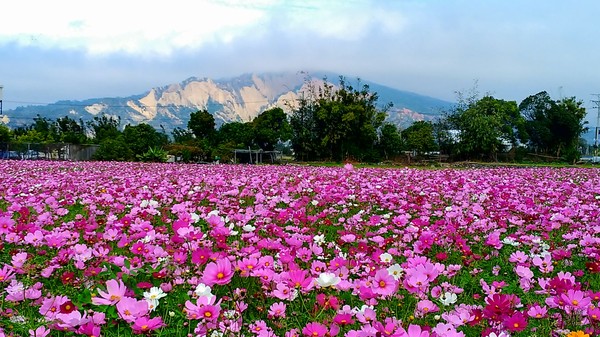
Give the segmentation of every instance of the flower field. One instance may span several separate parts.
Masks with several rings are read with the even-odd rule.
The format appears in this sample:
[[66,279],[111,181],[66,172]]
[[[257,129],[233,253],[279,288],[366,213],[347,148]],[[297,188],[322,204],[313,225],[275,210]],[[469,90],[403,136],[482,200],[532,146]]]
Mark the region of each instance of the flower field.
[[595,169],[565,168],[431,170],[334,167],[199,165],[82,162],[4,161],[0,163],[0,336],[288,336],[400,336],[594,336],[600,333],[600,171]]

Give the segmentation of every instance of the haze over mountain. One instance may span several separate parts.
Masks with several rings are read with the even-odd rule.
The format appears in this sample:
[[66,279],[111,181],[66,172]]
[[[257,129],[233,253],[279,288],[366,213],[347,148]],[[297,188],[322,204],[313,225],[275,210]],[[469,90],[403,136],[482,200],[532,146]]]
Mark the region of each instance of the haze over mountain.
[[[170,133],[175,127],[186,128],[191,113],[205,108],[213,115],[218,126],[232,121],[249,122],[263,111],[275,107],[280,107],[289,113],[300,97],[308,97],[311,86],[316,89],[323,84],[323,79],[334,85],[339,84],[339,76],[331,73],[318,73],[309,75],[302,72],[297,73],[273,73],[245,74],[237,77],[218,80],[192,77],[181,82],[151,89],[146,93],[122,97],[91,98],[81,101],[61,101],[47,105],[26,106],[6,111],[0,120],[11,127],[31,124],[38,115],[52,120],[66,116],[78,120],[88,121],[103,114],[120,118],[121,125],[146,123]],[[416,120],[433,120],[444,109],[448,108],[452,103],[423,95],[391,88],[364,80],[345,77],[346,84],[358,89],[364,84],[369,85],[370,91],[378,94],[380,107],[384,108],[387,103],[392,103],[393,107],[388,110],[388,120],[404,128]]]

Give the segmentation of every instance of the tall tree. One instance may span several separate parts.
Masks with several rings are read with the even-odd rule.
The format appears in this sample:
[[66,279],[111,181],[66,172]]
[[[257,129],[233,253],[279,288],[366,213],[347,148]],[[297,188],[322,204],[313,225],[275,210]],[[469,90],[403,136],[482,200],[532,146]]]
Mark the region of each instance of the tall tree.
[[377,145],[382,157],[386,159],[390,159],[396,156],[401,152],[403,143],[401,137],[401,135],[396,125],[389,123],[384,123],[380,129],[380,133],[379,138]]
[[283,142],[288,141],[291,137],[291,129],[286,115],[282,108],[277,107],[265,111],[260,114],[253,120],[252,124],[254,132],[254,141],[261,149],[270,151],[274,150],[277,143],[281,141]]
[[521,102],[519,109],[526,121],[525,125],[528,131],[531,136],[529,144],[532,150],[543,153],[550,154],[560,157],[565,150],[571,160],[578,158],[579,139],[584,132],[587,131],[585,118],[586,112],[582,101],[578,101],[575,97],[565,98],[558,101],[553,101],[547,93],[544,91],[528,97]]
[[93,132],[93,138],[96,143],[100,143],[106,139],[114,139],[118,138],[121,134],[120,127],[120,117],[115,118],[104,114],[100,116],[95,116],[92,121],[88,121],[88,125]]
[[166,144],[168,141],[167,137],[162,133],[158,132],[155,128],[148,124],[144,123],[139,124],[134,126],[130,125],[126,126],[123,132],[123,139],[135,156],[140,155],[146,152],[151,148],[159,147]]
[[505,150],[510,145],[515,146],[520,142],[525,142],[528,137],[525,128],[525,121],[520,113],[516,102],[503,100],[487,95],[480,99],[475,99],[471,97],[466,101],[460,102],[447,116],[450,127],[458,131],[458,144],[455,148],[458,155],[464,158],[489,159],[497,160],[497,153]]
[[83,120],[77,121],[67,116],[65,116],[56,120],[53,124],[53,128],[55,129],[57,136],[57,140],[64,143],[76,144],[80,144],[85,143],[88,139],[86,133],[86,129]]
[[423,121],[416,121],[410,126],[406,129],[402,131],[402,138],[405,144],[405,148],[410,151],[415,151],[420,154],[427,152],[436,150],[437,146],[435,141],[433,124],[431,122]]
[[207,109],[203,109],[196,112],[191,113],[189,122],[188,123],[188,127],[193,133],[197,139],[206,139],[210,141],[214,141],[214,136],[216,132],[215,127],[216,123],[213,115],[209,113]]
[[359,91],[346,83],[344,78],[340,77],[339,84],[336,88],[325,80],[323,86],[315,93],[310,94],[311,99],[304,99],[299,101],[299,106],[292,114],[293,142],[295,150],[299,148],[301,154],[311,154],[317,157],[316,159],[341,160],[350,158],[358,160],[373,160],[375,152],[375,145],[378,139],[378,130],[381,126],[385,118],[387,109],[391,104],[380,110],[377,106],[378,94],[370,91],[369,85],[363,85]]

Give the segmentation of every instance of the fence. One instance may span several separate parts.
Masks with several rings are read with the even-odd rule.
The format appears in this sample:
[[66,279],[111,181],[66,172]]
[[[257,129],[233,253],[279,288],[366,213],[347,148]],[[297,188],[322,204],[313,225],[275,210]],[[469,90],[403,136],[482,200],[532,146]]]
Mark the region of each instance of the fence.
[[36,143],[20,143],[13,142],[9,143],[0,143],[0,159],[41,160],[59,160],[82,161],[91,160],[93,155],[99,147],[99,145],[87,144],[86,145],[57,143],[48,144]]

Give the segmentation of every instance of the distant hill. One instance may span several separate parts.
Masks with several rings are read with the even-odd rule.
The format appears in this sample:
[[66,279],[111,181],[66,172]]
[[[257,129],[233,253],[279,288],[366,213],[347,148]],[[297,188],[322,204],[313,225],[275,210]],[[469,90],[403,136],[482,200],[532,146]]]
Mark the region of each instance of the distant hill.
[[[338,84],[339,76],[331,73],[318,73],[308,76],[304,73],[263,73],[259,74],[245,74],[237,77],[217,80],[192,77],[181,82],[151,89],[146,93],[124,97],[92,98],[80,101],[61,101],[51,104],[19,107],[5,112],[5,122],[11,127],[31,124],[37,115],[53,120],[65,116],[86,121],[102,114],[120,117],[122,126],[129,124],[147,123],[158,129],[163,128],[167,133],[177,127],[186,128],[191,113],[205,108],[213,115],[218,126],[231,121],[250,121],[263,111],[275,107],[280,107],[289,112],[290,106],[294,106],[298,98],[307,93],[309,84],[318,85],[325,79],[334,85]],[[347,83],[355,88],[362,83],[369,85],[370,91],[375,92],[380,96],[378,102],[382,107],[391,101],[393,108],[388,111],[388,120],[402,127],[406,127],[416,120],[430,120],[439,115],[441,110],[449,107],[452,103],[434,98],[388,87],[364,80],[358,83],[356,79],[346,78]]]

